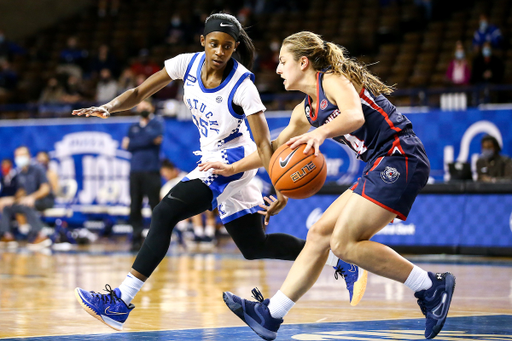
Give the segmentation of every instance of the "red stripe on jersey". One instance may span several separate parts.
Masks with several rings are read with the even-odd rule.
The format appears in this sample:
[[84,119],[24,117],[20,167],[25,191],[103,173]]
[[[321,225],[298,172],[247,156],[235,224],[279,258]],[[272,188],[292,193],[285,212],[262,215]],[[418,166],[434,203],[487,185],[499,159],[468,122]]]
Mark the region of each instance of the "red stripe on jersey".
[[388,156],[392,155],[396,147],[397,150],[398,149],[401,154],[405,157],[406,169],[406,181],[408,181],[408,157],[405,153],[401,146],[399,137],[395,133],[394,137],[394,141],[393,144],[391,148],[388,152],[387,154]]
[[388,114],[380,107],[373,101],[368,98],[364,93],[364,87],[361,91],[360,96],[363,100],[375,110],[379,112],[384,118],[386,122],[387,122],[391,129],[396,130],[394,131],[399,132],[403,129],[395,127],[393,123],[389,118]]
[[401,220],[406,221],[407,217],[401,213],[381,203],[376,200],[371,198],[365,194],[365,190],[366,180],[364,184],[363,183],[362,197],[369,200],[375,204],[397,215]]
[[373,171],[380,163],[382,161],[383,157],[381,157],[377,158],[377,159],[372,167],[369,171]]

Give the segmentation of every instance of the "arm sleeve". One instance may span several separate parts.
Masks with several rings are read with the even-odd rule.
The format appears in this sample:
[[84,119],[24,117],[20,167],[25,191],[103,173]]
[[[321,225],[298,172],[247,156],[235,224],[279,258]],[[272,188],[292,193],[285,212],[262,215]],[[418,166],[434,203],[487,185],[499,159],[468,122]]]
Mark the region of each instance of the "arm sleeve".
[[240,85],[238,89],[237,89],[233,98],[233,103],[238,106],[242,107],[245,114],[247,116],[263,111],[263,113],[266,109],[262,102],[258,91],[255,85],[248,76]]
[[185,75],[188,66],[194,54],[192,53],[185,54],[181,54],[173,58],[169,59],[164,62],[165,68],[168,74],[173,80],[178,79],[182,79]]

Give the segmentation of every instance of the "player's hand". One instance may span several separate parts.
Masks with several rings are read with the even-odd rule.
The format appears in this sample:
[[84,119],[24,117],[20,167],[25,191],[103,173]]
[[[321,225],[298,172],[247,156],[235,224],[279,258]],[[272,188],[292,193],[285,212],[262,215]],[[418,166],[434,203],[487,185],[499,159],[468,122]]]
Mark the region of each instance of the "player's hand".
[[98,117],[104,119],[106,119],[110,117],[110,113],[109,112],[106,108],[102,106],[98,107],[94,107],[85,108],[81,109],[73,110],[72,115],[89,117],[92,116]]
[[199,170],[204,172],[209,170],[211,169],[213,174],[217,174],[226,177],[232,176],[232,175],[236,174],[234,168],[232,164],[226,164],[219,161],[215,161],[211,162],[207,162],[203,163],[198,166]]
[[265,202],[269,205],[259,205],[263,210],[257,212],[265,216],[264,223],[266,225],[268,225],[270,217],[279,213],[287,204],[288,198],[284,196],[279,192],[277,192],[278,200],[273,196],[268,197],[264,197]]
[[306,144],[306,147],[304,149],[304,154],[307,154],[312,148],[316,157],[319,155],[319,149],[320,145],[324,142],[325,138],[321,132],[317,129],[315,130],[299,136],[293,137],[286,143],[292,150],[297,148],[300,144]]

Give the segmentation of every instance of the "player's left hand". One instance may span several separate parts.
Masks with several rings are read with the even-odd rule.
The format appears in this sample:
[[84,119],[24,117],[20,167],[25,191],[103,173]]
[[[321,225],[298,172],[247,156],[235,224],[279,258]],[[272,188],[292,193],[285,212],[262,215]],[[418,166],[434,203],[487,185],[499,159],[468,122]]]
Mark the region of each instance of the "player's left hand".
[[277,199],[273,196],[268,197],[264,197],[265,202],[269,205],[259,205],[263,210],[257,212],[265,216],[264,223],[266,225],[268,225],[270,217],[279,213],[287,204],[288,198],[279,193],[277,195],[279,199]]
[[110,117],[110,113],[106,108],[102,106],[98,107],[92,107],[75,110],[73,110],[72,115],[80,116],[84,116],[88,117],[93,116],[98,117],[104,119],[106,119]]
[[306,147],[304,149],[304,154],[307,154],[312,148],[316,156],[320,155],[319,154],[319,149],[320,145],[325,141],[325,137],[317,128],[316,130],[309,132],[299,136],[293,137],[286,143],[292,150],[296,148],[302,144],[306,144]]

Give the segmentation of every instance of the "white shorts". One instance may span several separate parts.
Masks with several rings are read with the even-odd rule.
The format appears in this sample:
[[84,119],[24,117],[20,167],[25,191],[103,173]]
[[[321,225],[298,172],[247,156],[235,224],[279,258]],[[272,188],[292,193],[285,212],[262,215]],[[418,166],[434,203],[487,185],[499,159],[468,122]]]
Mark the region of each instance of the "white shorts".
[[[259,205],[263,203],[262,195],[255,183],[251,181],[257,173],[256,169],[226,177],[212,173],[212,171],[203,172],[196,168],[181,180],[184,182],[195,179],[199,179],[211,189],[213,194],[212,209],[218,207],[219,214],[221,219],[224,224],[229,222],[244,215],[254,213],[260,210]],[[232,148],[223,149],[205,154],[201,157],[201,162],[216,161],[220,161],[227,164],[231,164],[256,151],[256,147],[253,143]]]

